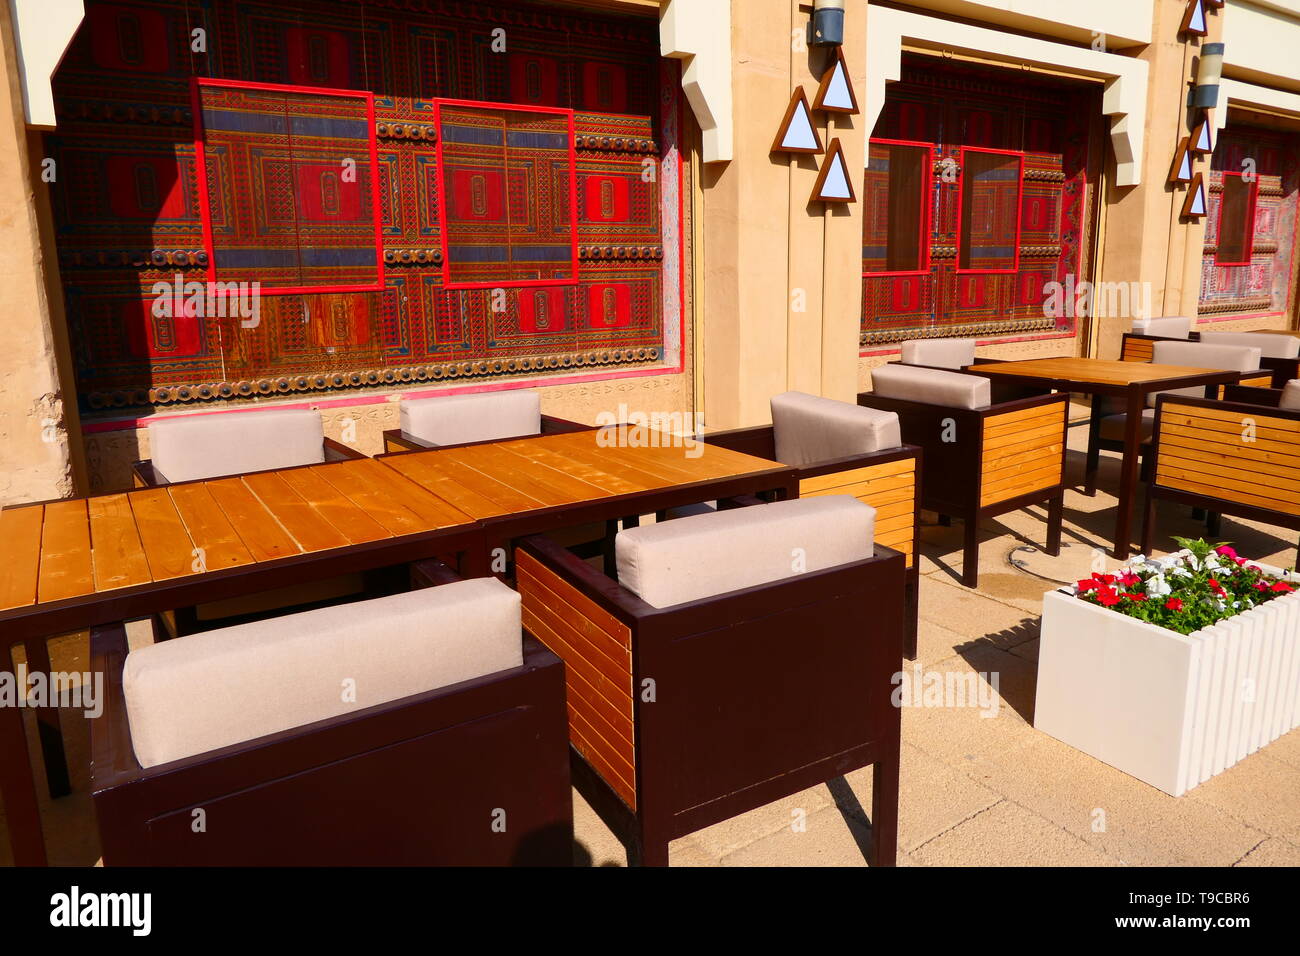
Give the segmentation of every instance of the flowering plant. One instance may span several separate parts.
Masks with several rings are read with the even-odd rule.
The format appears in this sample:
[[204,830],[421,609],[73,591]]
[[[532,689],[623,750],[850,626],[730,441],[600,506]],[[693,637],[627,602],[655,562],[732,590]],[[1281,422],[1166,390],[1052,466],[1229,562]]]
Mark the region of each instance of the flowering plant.
[[1079,581],[1072,592],[1083,600],[1185,635],[1297,590],[1292,584],[1269,575],[1237,554],[1227,543],[1212,545],[1202,540],[1175,539],[1187,553],[1155,561],[1139,556],[1114,574],[1094,573],[1090,578]]

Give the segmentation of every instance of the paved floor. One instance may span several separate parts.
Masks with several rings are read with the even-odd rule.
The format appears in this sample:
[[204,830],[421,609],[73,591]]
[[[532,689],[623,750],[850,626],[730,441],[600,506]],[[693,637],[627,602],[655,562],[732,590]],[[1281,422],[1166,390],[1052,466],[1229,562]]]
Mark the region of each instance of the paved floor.
[[[978,593],[960,586],[961,527],[924,526],[918,665],[926,672],[972,675],[990,696],[986,707],[912,707],[904,710],[899,863],[903,865],[1141,865],[1300,866],[1300,730],[1293,732],[1180,798],[1173,798],[1032,729],[1041,595],[1054,585],[1010,565],[1012,549],[1043,542],[1045,511],[1033,508],[986,522],[980,553],[981,578]],[[676,841],[671,846],[671,865],[862,865],[870,837],[871,771],[869,767],[831,785],[817,787]],[[87,786],[86,726],[74,713],[66,717],[76,793],[42,808],[53,863],[91,865],[99,856]],[[1074,546],[1060,564],[1086,564],[1113,528],[1118,459],[1107,455],[1097,497],[1067,493],[1065,541]],[[1254,559],[1288,567],[1295,563],[1295,542],[1289,531],[1225,519],[1220,537]],[[576,859],[587,866],[625,865],[624,851],[586,803],[575,793]],[[70,637],[53,648],[55,670],[85,670],[85,641]],[[1161,511],[1160,533],[1199,536],[1204,530],[1181,508],[1167,507]],[[1070,478],[1081,476],[1084,428],[1071,432]],[[10,859],[0,828],[0,863]]]

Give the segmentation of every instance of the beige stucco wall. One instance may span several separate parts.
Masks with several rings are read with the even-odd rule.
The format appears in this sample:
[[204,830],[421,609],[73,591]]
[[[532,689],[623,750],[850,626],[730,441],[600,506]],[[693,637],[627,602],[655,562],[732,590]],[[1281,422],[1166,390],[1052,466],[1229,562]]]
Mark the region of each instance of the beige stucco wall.
[[65,419],[71,399],[64,391],[61,372],[68,364],[60,361],[60,343],[51,324],[36,190],[48,188],[33,177],[42,157],[30,155],[8,0],[0,0],[0,54],[5,64],[0,79],[0,321],[0,504],[62,497],[74,493],[73,461]]

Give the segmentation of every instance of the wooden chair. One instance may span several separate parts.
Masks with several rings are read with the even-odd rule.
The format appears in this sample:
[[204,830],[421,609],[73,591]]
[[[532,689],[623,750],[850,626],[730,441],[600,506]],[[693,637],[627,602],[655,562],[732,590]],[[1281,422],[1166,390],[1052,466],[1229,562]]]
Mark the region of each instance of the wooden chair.
[[1204,331],[1198,337],[1202,344],[1248,347],[1258,347],[1261,351],[1260,367],[1272,373],[1269,382],[1259,381],[1242,381],[1242,385],[1261,385],[1279,389],[1285,387],[1287,383],[1300,377],[1300,337],[1279,333],[1257,332],[1253,333]]
[[[896,854],[900,710],[891,703],[894,677],[902,664],[904,562],[899,553],[870,546],[872,510],[847,496],[760,504],[631,529],[618,535],[619,580],[613,580],[544,537],[524,539],[517,564],[525,629],[566,661],[574,784],[623,842],[631,862],[666,866],[671,840],[874,763],[871,863],[892,866]],[[791,551],[805,549],[806,571],[792,572]]]
[[367,456],[337,441],[324,436],[321,416],[317,410],[267,408],[205,414],[167,419],[147,425],[152,457],[133,463],[134,486],[138,488],[163,486],[175,483],[321,463]]
[[383,431],[386,452],[430,449],[537,435],[585,430],[589,427],[569,420],[540,414],[540,394],[532,390],[510,390],[463,395],[441,396],[415,400],[403,399],[399,404],[400,428]]
[[1213,530],[1217,533],[1218,515],[1225,514],[1284,527],[1293,531],[1300,530],[1300,380],[1278,390],[1229,386],[1226,401],[1162,394],[1156,406],[1151,451],[1153,465],[1145,502],[1142,541],[1143,553],[1152,554],[1158,500],[1173,500],[1210,513]]
[[771,399],[773,425],[703,433],[703,442],[793,466],[800,483],[800,498],[848,494],[876,508],[875,543],[903,553],[907,570],[907,633],[903,656],[915,659],[918,622],[919,563],[916,548],[919,527],[918,496],[921,467],[921,448],[901,443],[896,417],[878,415],[858,406],[793,391]]
[[[1226,369],[1258,373],[1242,378],[1241,385],[1266,387],[1272,380],[1272,374],[1261,369],[1261,350],[1257,347],[1213,345],[1197,341],[1179,341],[1157,338],[1152,340],[1148,361],[1161,364],[1203,368]],[[1091,409],[1089,437],[1085,469],[1085,493],[1091,496],[1095,490],[1101,450],[1123,452],[1127,414],[1095,398]],[[1141,427],[1143,446],[1142,454],[1145,461],[1154,423],[1154,406],[1159,392],[1148,397],[1148,407],[1144,412]],[[1203,394],[1210,389],[1189,388],[1172,390],[1176,394]],[[1125,335],[1125,354],[1129,355],[1129,342],[1135,337]],[[1126,358],[1130,361],[1140,361],[1136,358]]]
[[1136,335],[1146,338],[1180,339],[1186,340],[1193,335],[1192,328],[1193,322],[1190,317],[1176,316],[1165,316],[1140,319],[1135,319],[1132,323],[1132,332]]
[[1047,552],[1059,554],[1063,509],[1065,445],[1068,422],[1068,394],[1046,394],[991,404],[992,389],[987,378],[963,373],[891,364],[872,370],[873,391],[857,396],[861,405],[898,414],[903,441],[922,448],[925,462],[920,507],[966,521],[962,583],[974,589],[978,582],[980,520],[1039,503],[1048,506]]
[[[492,578],[461,581],[444,566],[427,561],[415,569],[416,582],[428,589],[130,649],[122,624],[92,631],[93,668],[106,676],[103,718],[91,722],[92,788],[105,865],[570,865],[573,849],[563,666],[555,655],[521,634],[518,596]],[[348,681],[354,682],[356,704],[343,701]]]

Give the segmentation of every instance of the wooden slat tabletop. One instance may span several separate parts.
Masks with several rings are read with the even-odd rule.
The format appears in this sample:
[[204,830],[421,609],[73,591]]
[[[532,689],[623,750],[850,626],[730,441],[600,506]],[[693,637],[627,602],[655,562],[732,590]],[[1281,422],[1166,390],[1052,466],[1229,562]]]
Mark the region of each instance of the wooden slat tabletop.
[[783,464],[700,443],[691,449],[673,445],[670,436],[659,435],[657,445],[619,445],[600,430],[586,430],[457,447],[391,455],[377,460],[428,491],[481,521],[553,507],[586,504],[617,496],[656,491],[685,484],[726,479],[787,468]]
[[1222,375],[1224,370],[1087,358],[1055,357],[1051,358],[992,363],[973,366],[969,369],[982,375],[1026,377],[1117,386],[1207,375]]
[[472,526],[476,518],[375,460],[358,459],[327,464],[224,478],[0,510],[0,539],[5,541],[5,559],[0,570],[0,612],[306,554],[415,533]]

